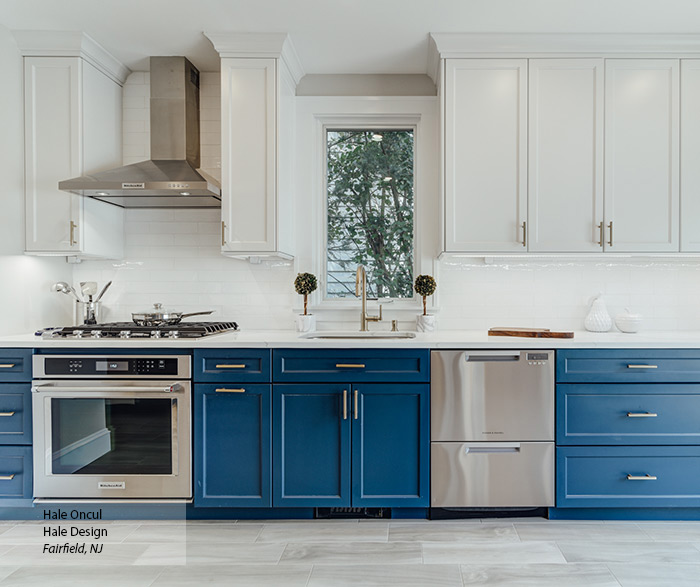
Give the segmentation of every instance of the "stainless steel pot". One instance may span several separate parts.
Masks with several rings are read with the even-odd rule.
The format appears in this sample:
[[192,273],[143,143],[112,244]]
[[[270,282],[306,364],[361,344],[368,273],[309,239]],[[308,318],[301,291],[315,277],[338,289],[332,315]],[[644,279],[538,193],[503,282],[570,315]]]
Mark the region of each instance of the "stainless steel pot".
[[162,309],[162,304],[155,302],[153,310],[144,312],[132,313],[132,318],[133,322],[140,326],[148,326],[171,325],[180,323],[183,318],[202,315],[211,315],[213,311],[206,311],[190,313],[185,313]]

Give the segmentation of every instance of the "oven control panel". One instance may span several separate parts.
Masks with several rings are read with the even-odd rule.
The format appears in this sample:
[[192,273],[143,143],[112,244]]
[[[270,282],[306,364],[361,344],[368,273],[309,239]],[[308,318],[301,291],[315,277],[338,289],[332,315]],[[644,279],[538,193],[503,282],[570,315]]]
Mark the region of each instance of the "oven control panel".
[[179,377],[188,376],[182,373],[182,357],[174,356],[91,356],[78,355],[72,356],[55,356],[45,355],[37,358],[41,361],[42,373],[35,373],[35,376],[52,377],[68,376],[79,377],[98,377],[114,378],[139,376],[146,377]]

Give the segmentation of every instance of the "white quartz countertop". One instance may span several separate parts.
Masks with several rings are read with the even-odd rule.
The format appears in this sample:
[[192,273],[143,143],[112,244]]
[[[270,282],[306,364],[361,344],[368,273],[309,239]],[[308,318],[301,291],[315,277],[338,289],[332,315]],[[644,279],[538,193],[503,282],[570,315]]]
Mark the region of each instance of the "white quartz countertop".
[[45,339],[32,334],[0,336],[0,347],[9,348],[193,348],[401,348],[505,348],[553,348],[557,349],[576,348],[700,348],[700,331],[652,331],[629,334],[616,332],[604,333],[593,333],[585,331],[576,331],[573,339],[559,339],[488,336],[487,331],[442,331],[431,333],[418,333],[416,337],[411,339],[302,339],[293,331],[244,331],[236,333],[226,333],[198,339],[167,340],[163,339],[136,339],[130,340],[112,339],[90,340]]

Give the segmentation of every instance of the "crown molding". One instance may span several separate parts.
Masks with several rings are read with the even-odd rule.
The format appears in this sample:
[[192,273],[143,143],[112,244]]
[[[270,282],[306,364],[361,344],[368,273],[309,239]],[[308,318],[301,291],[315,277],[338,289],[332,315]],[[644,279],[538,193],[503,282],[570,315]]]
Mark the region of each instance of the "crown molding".
[[478,57],[495,56],[536,56],[545,55],[569,56],[573,55],[606,56],[632,55],[637,56],[700,56],[700,34],[599,33],[430,33],[430,39],[428,74],[437,73],[435,62],[435,53],[441,58]]
[[22,56],[53,57],[81,57],[120,85],[124,84],[131,70],[125,66],[91,37],[82,31],[46,31],[16,30],[13,34]]
[[289,35],[285,33],[245,33],[223,32],[205,32],[204,34],[211,42],[221,57],[238,58],[270,58],[281,59],[285,65],[296,86],[305,74],[304,69]]

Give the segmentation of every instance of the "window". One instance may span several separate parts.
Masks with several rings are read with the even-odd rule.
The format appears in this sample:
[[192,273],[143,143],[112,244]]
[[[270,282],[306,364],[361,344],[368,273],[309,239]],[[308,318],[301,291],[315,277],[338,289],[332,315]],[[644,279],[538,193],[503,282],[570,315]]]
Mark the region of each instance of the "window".
[[326,264],[326,298],[355,297],[355,276],[358,265],[364,265],[367,273],[368,297],[389,298],[413,298],[414,240],[414,129],[370,129],[326,129],[326,199],[327,221]]

